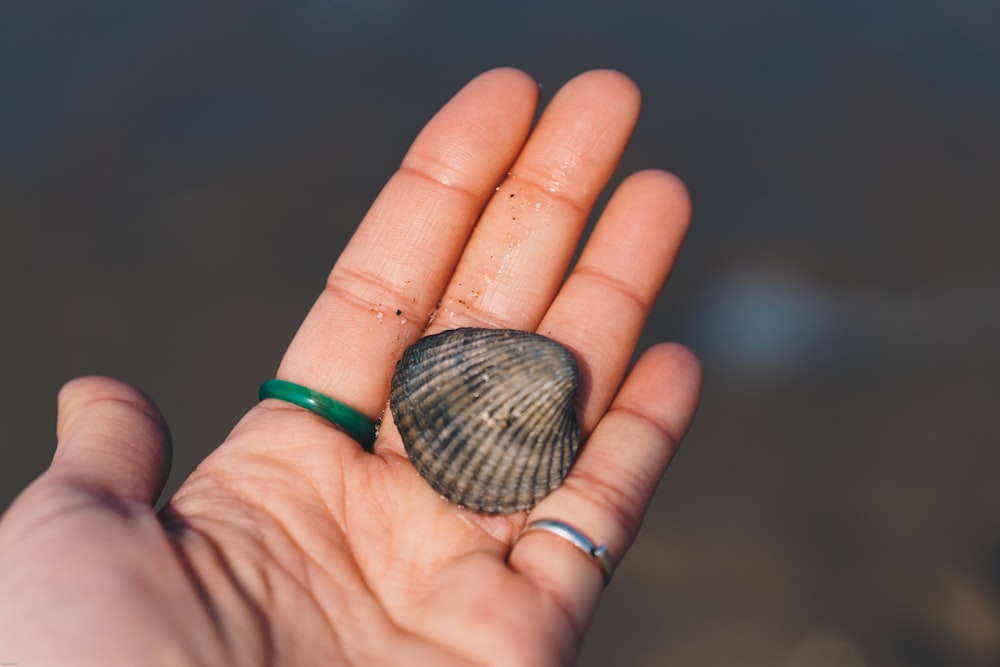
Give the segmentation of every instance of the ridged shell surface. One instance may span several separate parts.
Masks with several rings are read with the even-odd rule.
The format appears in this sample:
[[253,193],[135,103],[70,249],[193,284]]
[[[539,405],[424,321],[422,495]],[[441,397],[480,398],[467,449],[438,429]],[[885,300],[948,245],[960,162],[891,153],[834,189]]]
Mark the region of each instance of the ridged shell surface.
[[454,504],[485,513],[508,513],[531,507],[562,482],[579,447],[580,435],[573,402],[580,378],[575,358],[565,347],[543,336],[523,331],[463,328],[425,337],[406,350],[393,376],[390,399],[393,418],[413,465],[434,489]]

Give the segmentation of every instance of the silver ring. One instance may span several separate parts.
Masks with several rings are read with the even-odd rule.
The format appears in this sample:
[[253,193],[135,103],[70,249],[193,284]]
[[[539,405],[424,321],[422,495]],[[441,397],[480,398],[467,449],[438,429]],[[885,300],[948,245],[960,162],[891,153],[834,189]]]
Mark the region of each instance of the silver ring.
[[568,541],[582,551],[590,558],[597,561],[602,568],[605,587],[609,584],[614,571],[614,565],[608,552],[604,545],[596,545],[579,531],[568,525],[559,521],[543,519],[534,521],[528,524],[522,532],[522,535],[533,530],[547,531]]

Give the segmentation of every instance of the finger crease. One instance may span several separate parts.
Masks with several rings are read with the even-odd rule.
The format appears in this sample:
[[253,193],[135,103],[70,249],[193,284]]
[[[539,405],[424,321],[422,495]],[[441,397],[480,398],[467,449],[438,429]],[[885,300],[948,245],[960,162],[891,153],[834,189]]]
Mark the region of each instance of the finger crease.
[[666,422],[661,421],[644,411],[634,408],[627,404],[618,404],[612,406],[608,415],[615,414],[633,419],[652,428],[668,448],[675,448],[680,439],[674,435],[670,426]]
[[650,304],[638,294],[631,284],[593,266],[577,265],[571,275],[571,279],[579,278],[593,281],[606,288],[633,304],[641,312],[645,312],[650,308]]
[[[486,193],[477,191],[459,184],[445,177],[435,174],[435,170],[409,164],[405,161],[398,169],[398,174],[414,178],[444,189],[465,199],[476,201],[482,200]],[[424,158],[429,164],[444,167],[443,171],[454,172],[447,163],[435,160]]]
[[[518,174],[511,173],[506,180],[507,184],[517,183],[519,188],[527,190],[529,196],[536,196],[550,200],[554,203],[568,209],[577,216],[588,216],[595,200],[592,196],[586,195],[582,197],[578,197],[567,194],[552,185],[546,186],[535,176],[522,176]],[[562,182],[551,177],[550,182],[562,185]]]
[[642,517],[627,508],[637,505],[635,499],[631,498],[628,491],[623,491],[618,487],[623,486],[632,491],[637,485],[632,480],[623,485],[619,484],[615,485],[609,484],[606,480],[583,469],[574,471],[566,480],[566,484],[588,499],[599,508],[610,513],[614,521],[623,528],[626,535],[636,535]]
[[493,317],[486,311],[477,307],[472,304],[463,304],[464,308],[461,312],[462,320],[461,327],[477,327],[493,329],[509,329],[511,324],[501,317]]
[[[332,273],[326,284],[324,290],[338,300],[354,306],[366,311],[375,311],[385,307],[385,304],[404,304],[409,302],[410,297],[404,294],[394,285],[377,274],[366,270],[350,269],[341,269]],[[427,313],[421,312],[419,316],[421,320],[425,318]]]

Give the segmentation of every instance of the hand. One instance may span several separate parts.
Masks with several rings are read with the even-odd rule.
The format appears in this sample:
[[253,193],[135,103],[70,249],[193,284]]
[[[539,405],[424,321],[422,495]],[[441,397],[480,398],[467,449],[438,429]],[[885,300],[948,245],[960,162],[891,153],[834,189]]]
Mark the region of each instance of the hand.
[[152,508],[169,469],[170,440],[159,410],[138,390],[106,378],[71,381],[59,394],[58,447],[50,468],[21,494],[0,523],[0,659],[23,665],[334,665],[546,665],[572,662],[603,588],[602,573],[596,562],[551,532],[520,533],[528,518],[558,518],[605,545],[618,563],[635,537],[652,493],[693,417],[700,385],[700,368],[690,352],[671,344],[646,351],[622,382],[648,312],[674,260],[690,217],[684,186],[666,173],[651,171],[631,175],[616,191],[568,279],[563,280],[591,208],[610,177],[637,119],[640,95],[629,79],[612,72],[588,72],[564,86],[531,131],[538,91],[534,81],[516,70],[495,70],[473,80],[429,122],[358,228],[279,366],[277,376],[316,389],[376,418],[385,407],[392,370],[403,349],[424,334],[468,325],[536,330],[564,343],[579,358],[583,376],[580,420],[586,443],[564,484],[527,513],[493,517],[455,508],[439,497],[413,470],[387,412],[372,454],[316,415],[279,401],[265,401],[249,411],[222,445],[201,463],[159,515]]

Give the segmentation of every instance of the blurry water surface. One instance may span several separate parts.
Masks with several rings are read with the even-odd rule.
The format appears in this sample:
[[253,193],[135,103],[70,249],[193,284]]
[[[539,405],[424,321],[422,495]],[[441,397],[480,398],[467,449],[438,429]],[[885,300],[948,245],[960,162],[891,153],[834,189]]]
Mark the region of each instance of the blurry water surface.
[[496,65],[520,66],[544,83],[544,99],[585,68],[612,67],[631,75],[644,90],[644,114],[616,180],[639,168],[667,167],[688,182],[696,205],[693,232],[642,341],[681,340],[701,354],[707,373],[703,407],[598,615],[580,661],[581,665],[904,666],[1000,665],[1000,351],[1000,270],[996,261],[1000,230],[1000,4],[976,2],[662,2],[618,1],[503,3],[302,0],[279,3],[64,3],[41,1],[0,6],[0,398],[0,506],[45,467],[52,450],[55,394],[62,381],[83,373],[114,374],[143,388],[158,401],[173,426],[176,454],[172,490],[253,402],[349,235],[423,123],[469,78]]

